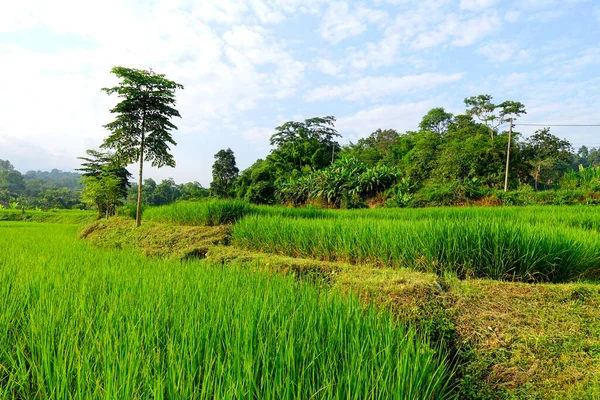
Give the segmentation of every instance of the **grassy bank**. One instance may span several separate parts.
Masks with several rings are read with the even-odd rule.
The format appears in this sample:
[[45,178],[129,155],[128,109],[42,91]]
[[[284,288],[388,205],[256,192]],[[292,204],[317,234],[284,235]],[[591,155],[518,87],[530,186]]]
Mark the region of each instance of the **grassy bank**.
[[0,246],[3,250],[0,274],[0,398],[312,398],[444,398],[448,393],[448,371],[438,352],[411,328],[398,323],[389,312],[366,306],[353,295],[344,295],[297,281],[291,277],[257,272],[232,266],[228,268],[199,261],[180,262],[146,258],[136,253],[93,248],[75,238],[76,228],[67,225],[6,223],[0,225]]

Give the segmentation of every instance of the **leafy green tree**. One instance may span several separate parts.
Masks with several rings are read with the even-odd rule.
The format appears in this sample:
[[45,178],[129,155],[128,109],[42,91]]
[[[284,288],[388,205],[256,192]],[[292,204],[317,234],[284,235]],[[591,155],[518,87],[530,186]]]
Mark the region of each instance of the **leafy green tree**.
[[17,197],[25,192],[25,183],[22,175],[19,171],[8,169],[0,170],[0,190],[5,190],[13,197]]
[[9,160],[4,160],[0,159],[0,171],[10,171],[14,170],[14,166],[11,164]]
[[254,164],[242,172],[237,182],[237,188],[236,193],[238,198],[243,199],[256,204],[274,204],[276,191],[275,184],[277,170],[270,161],[269,156],[266,160],[261,159],[257,160]]
[[209,196],[209,190],[205,188],[198,182],[189,182],[184,184],[180,185],[179,190],[180,195],[179,199],[184,200],[198,200]]
[[596,148],[589,148],[586,146],[581,146],[577,153],[572,155],[572,166],[574,171],[579,171],[579,165],[581,165],[585,168],[592,167],[596,167],[600,166],[600,149]]
[[398,164],[404,176],[408,177],[414,183],[416,187],[422,186],[431,176],[432,172],[436,166],[436,162],[439,156],[439,149],[444,139],[439,135],[430,131],[421,131],[417,132],[408,132],[400,137],[398,146],[394,147],[394,152],[399,160]]
[[526,113],[525,107],[522,103],[515,101],[505,101],[499,104],[491,103],[493,96],[486,94],[476,96],[472,96],[464,100],[467,115],[476,117],[484,124],[489,127],[493,147],[494,143],[494,137],[499,126],[507,122],[512,118],[516,118]]
[[424,116],[419,124],[419,128],[422,130],[437,133],[438,135],[442,135],[446,133],[449,127],[453,120],[453,114],[447,112],[442,108],[433,108]]
[[[119,200],[127,197],[128,189],[131,185],[129,179],[133,177],[125,167],[121,165],[113,153],[107,152],[102,152],[90,149],[86,151],[87,157],[77,157],[83,161],[81,167],[76,170],[82,171],[82,178],[93,177],[99,179],[105,178],[109,175],[118,179],[119,183]],[[100,214],[108,212],[110,210],[104,210],[105,203],[107,202],[103,201],[96,204]],[[82,182],[84,185],[95,184],[95,180],[86,180],[85,178]],[[110,211],[114,211],[114,206]]]
[[534,179],[534,188],[538,190],[538,182],[543,181],[548,185],[557,182],[560,175],[566,171],[570,165],[572,146],[567,140],[558,138],[550,133],[550,127],[536,130],[535,134],[529,137],[525,146],[525,150],[532,168],[532,175]]
[[227,198],[231,197],[234,184],[239,174],[239,170],[236,165],[236,161],[235,156],[232,150],[230,148],[226,149],[222,149],[214,155],[215,161],[212,167],[212,172],[213,180],[210,185],[210,190],[212,194],[220,198]]
[[335,117],[331,116],[309,118],[302,122],[290,121],[276,128],[276,133],[271,136],[270,142],[275,148],[268,157],[277,171],[277,181],[285,180],[284,176],[296,177],[308,172],[324,168],[330,164],[340,150],[340,145],[334,139],[341,136],[334,127]]
[[359,139],[356,144],[350,143],[341,149],[340,154],[340,158],[356,158],[367,164],[374,165],[380,162],[393,163],[394,153],[393,148],[398,144],[398,140],[400,136],[397,131],[390,129],[378,129],[367,137]]
[[175,91],[184,87],[173,81],[166,79],[164,75],[150,71],[118,67],[114,67],[111,72],[121,79],[118,86],[102,89],[109,95],[116,93],[122,99],[110,112],[117,115],[114,121],[105,125],[111,133],[100,147],[115,150],[115,156],[125,164],[139,163],[137,208],[136,213],[136,225],[141,226],[142,185],[144,161],[149,161],[155,167],[167,166],[174,167],[175,163],[173,156],[169,153],[170,145],[177,145],[172,136],[171,131],[178,128],[170,120],[174,117],[180,117],[180,113],[175,108]]
[[[143,194],[143,204],[148,205],[154,205],[154,191],[156,190],[157,184],[152,178],[148,178],[144,180],[142,188]],[[135,193],[129,192],[129,197],[130,201],[136,201],[138,189],[136,185],[135,189]]]
[[114,212],[116,206],[123,197],[121,180],[119,176],[115,175],[109,165],[102,168],[99,174],[90,175],[86,175],[81,179],[84,186],[82,193],[82,200],[89,204],[97,207],[100,217],[104,213],[107,220]]
[[156,186],[153,192],[151,200],[149,203],[156,206],[169,204],[175,201],[179,198],[180,194],[179,186],[175,182],[172,178],[168,178],[161,181],[161,183]]

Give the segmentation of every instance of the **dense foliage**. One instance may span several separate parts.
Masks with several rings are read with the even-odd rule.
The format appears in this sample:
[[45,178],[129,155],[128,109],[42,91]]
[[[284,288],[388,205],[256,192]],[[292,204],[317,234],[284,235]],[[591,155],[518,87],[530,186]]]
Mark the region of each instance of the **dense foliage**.
[[9,160],[0,160],[0,207],[7,208],[20,208],[24,207],[31,208],[81,208],[86,207],[81,203],[80,196],[81,186],[79,182],[81,177],[79,173],[66,172],[55,169],[51,171],[29,171],[23,174],[16,170]]
[[212,195],[221,198],[228,198],[232,196],[235,182],[239,173],[233,151],[229,148],[225,150],[221,150],[215,154],[215,161],[212,168],[213,181],[211,182],[210,189]]
[[[502,203],[506,161],[509,138],[506,125],[509,121],[526,113],[525,106],[519,102],[510,101],[494,104],[490,95],[479,95],[465,99],[465,114],[454,115],[441,108],[434,108],[423,117],[418,130],[400,133],[392,129],[379,129],[356,143],[340,146],[333,140],[338,136],[333,125],[334,117],[315,118],[300,122],[291,121],[277,128],[271,139],[273,149],[269,155],[242,172],[237,184],[237,197],[260,204],[288,204],[299,205],[312,203],[329,207],[360,207],[369,202],[389,206],[414,206],[462,204],[487,198],[490,203]],[[510,139],[510,162],[508,180],[508,189],[519,192],[557,190],[570,191],[566,202],[595,201],[600,195],[597,189],[598,181],[588,169],[600,166],[600,150],[583,147],[575,154],[570,143],[551,134],[550,128],[543,128],[524,140],[518,131],[512,132]],[[328,135],[321,141],[316,139],[323,128],[311,134],[311,121],[326,122]],[[326,152],[331,158],[323,157]]]

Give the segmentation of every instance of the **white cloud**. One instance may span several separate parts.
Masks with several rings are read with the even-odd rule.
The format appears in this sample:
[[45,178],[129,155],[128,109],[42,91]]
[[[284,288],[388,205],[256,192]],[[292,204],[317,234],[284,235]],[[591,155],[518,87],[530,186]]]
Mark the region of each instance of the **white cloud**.
[[242,137],[249,141],[258,145],[266,146],[269,142],[270,137],[274,134],[274,128],[258,127],[251,127],[244,130],[241,134]]
[[466,46],[471,45],[500,27],[501,23],[500,18],[495,14],[487,14],[489,15],[484,15],[464,21],[457,25],[455,25],[455,29],[453,32],[453,43],[457,46]]
[[513,88],[522,85],[528,81],[529,75],[526,73],[513,73],[504,78],[503,79],[504,86],[508,88]]
[[[11,30],[27,29],[34,26],[44,28],[59,41],[65,33],[87,39],[84,45],[71,46],[58,51],[36,51],[0,42],[0,63],[3,67],[3,75],[0,79],[0,92],[7,95],[0,96],[0,138],[13,143],[11,153],[22,159],[30,143],[36,143],[46,151],[45,159],[56,162],[55,166],[68,169],[78,167],[76,156],[84,154],[85,149],[98,146],[107,134],[101,126],[112,119],[108,111],[117,99],[101,92],[100,88],[112,85],[117,81],[109,72],[114,65],[142,68],[151,68],[184,85],[186,89],[178,93],[178,108],[184,118],[174,121],[179,128],[175,135],[180,144],[190,141],[193,135],[205,135],[226,127],[237,114],[256,107],[264,100],[286,98],[292,95],[303,82],[304,64],[295,59],[286,47],[265,28],[241,23],[220,30],[206,22],[230,23],[243,20],[273,22],[284,14],[272,14],[277,1],[264,2],[265,8],[250,7],[247,1],[205,1],[191,11],[186,1],[162,2],[150,7],[133,2],[109,0],[100,6],[69,0],[50,3],[43,1],[27,3],[9,10],[11,14],[2,13],[0,20],[12,20]],[[288,3],[281,10],[291,10]]]
[[490,60],[498,62],[502,62],[510,60],[515,52],[514,45],[506,43],[488,43],[478,49],[477,52],[489,58]]
[[321,24],[320,31],[322,37],[326,40],[335,44],[347,38],[359,35],[367,29],[367,24],[381,24],[387,17],[387,13],[379,10],[375,10],[361,6],[356,7],[352,11],[347,2],[336,2],[329,5]]
[[316,68],[321,72],[327,75],[335,76],[339,74],[342,69],[341,63],[336,63],[330,60],[322,59],[313,61]]
[[382,105],[360,111],[352,115],[346,117],[338,118],[336,125],[340,133],[348,140],[355,141],[361,137],[365,136],[379,128],[384,129],[395,129],[401,132],[416,129],[420,120],[425,113],[432,108],[439,106],[440,102],[433,100],[412,103],[389,105]]
[[480,12],[457,12],[456,8],[450,7],[448,2],[442,1],[430,0],[420,2],[415,7],[411,7],[398,13],[393,21],[385,30],[381,39],[375,43],[367,43],[349,56],[351,60],[349,64],[353,67],[360,70],[370,67],[375,68],[394,64],[406,60],[406,54],[408,50],[425,50],[447,45],[462,47],[472,45],[501,28],[501,19],[498,15],[497,11],[491,10]]
[[319,101],[337,99],[351,100],[370,99],[375,99],[398,93],[402,93],[417,90],[427,90],[442,85],[458,81],[464,76],[460,73],[449,74],[439,73],[427,73],[425,74],[401,77],[387,76],[367,77],[359,79],[350,83],[334,86],[329,85],[311,90],[306,97],[306,101]]
[[496,4],[499,0],[461,0],[459,8],[463,10],[472,11],[481,11],[486,9]]
[[514,10],[511,10],[506,12],[504,17],[506,21],[510,23],[514,23],[518,21],[521,15],[522,14],[518,11]]

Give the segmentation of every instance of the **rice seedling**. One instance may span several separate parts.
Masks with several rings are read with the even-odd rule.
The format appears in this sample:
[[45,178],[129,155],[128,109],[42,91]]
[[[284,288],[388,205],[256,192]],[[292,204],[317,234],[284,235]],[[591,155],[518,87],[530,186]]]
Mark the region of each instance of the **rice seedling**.
[[451,395],[449,383],[451,372],[440,352],[412,328],[398,324],[389,313],[366,306],[354,296],[346,296],[283,276],[196,261],[180,262],[148,259],[134,253],[94,248],[75,238],[76,226],[4,222],[0,227],[0,398],[76,398],[81,399],[104,398],[177,398],[344,399],[355,398],[442,399]]
[[236,245],[261,251],[293,256],[312,257],[330,261],[345,261],[355,263],[376,263],[390,266],[407,267],[440,274],[451,272],[461,277],[483,277],[519,281],[546,281],[559,282],[584,278],[600,278],[600,234],[566,227],[557,229],[542,223],[538,226],[522,223],[480,218],[408,220],[360,218],[350,219],[340,218],[316,220],[288,219],[281,217],[247,216],[233,227],[233,238]]
[[25,210],[9,209],[0,209],[0,221],[19,221],[42,222],[72,224],[80,224],[89,223],[95,220],[97,216],[97,212],[86,210],[62,210],[53,209],[48,211],[34,210],[29,209]]
[[277,216],[296,219],[364,219],[418,221],[423,220],[477,220],[507,222],[516,221],[533,225],[543,225],[578,228],[600,232],[600,214],[595,206],[538,206],[516,207],[447,207],[412,209],[392,208],[345,210],[338,210],[315,208],[298,208],[274,206],[258,206],[235,200],[213,200],[197,202],[180,202],[165,206],[147,208],[144,212],[145,218],[159,222],[186,225],[214,225],[234,223],[245,215],[254,215]]
[[164,206],[156,207],[150,207],[144,210],[144,215],[145,219],[158,222],[169,223],[176,223],[184,225],[203,225],[212,226],[233,223],[245,215],[251,212],[251,207],[249,203],[237,200],[209,200],[198,202],[179,202]]

